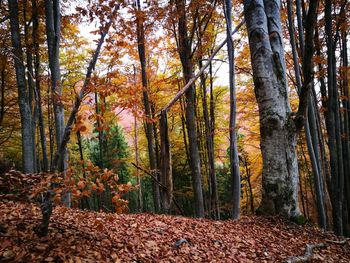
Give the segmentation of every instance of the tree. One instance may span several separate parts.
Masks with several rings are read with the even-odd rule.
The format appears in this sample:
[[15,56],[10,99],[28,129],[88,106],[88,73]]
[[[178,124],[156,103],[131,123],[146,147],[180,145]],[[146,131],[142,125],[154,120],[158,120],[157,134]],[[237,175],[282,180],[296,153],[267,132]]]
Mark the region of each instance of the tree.
[[101,168],[106,168],[110,170],[114,170],[118,174],[120,183],[126,183],[128,179],[129,175],[125,160],[128,155],[128,145],[125,139],[122,129],[119,125],[115,125],[111,124],[108,131],[105,135],[103,144],[107,146],[105,150],[106,155],[103,161],[103,166],[100,159],[100,144],[95,142],[94,141],[90,143],[91,159],[94,163]]
[[[155,148],[155,143],[153,131],[154,127],[153,128],[152,118],[151,105],[149,97],[149,88],[147,75],[146,68],[146,56],[145,39],[144,20],[143,15],[141,8],[140,0],[136,0],[136,4],[137,10],[136,14],[137,36],[137,43],[139,58],[141,66],[142,91],[144,108],[145,116],[145,130],[147,139],[148,147],[149,160],[151,172],[158,178],[157,163]],[[160,191],[159,187],[157,183],[153,181],[152,183],[154,206],[156,212],[159,212],[161,207],[160,200]]]
[[18,101],[20,109],[21,121],[22,147],[23,172],[28,173],[34,172],[35,164],[35,159],[34,134],[33,129],[32,110],[32,106],[29,99],[29,93],[27,89],[25,74],[25,68],[23,60],[23,54],[21,42],[20,33],[18,13],[18,0],[9,0],[8,2],[9,6],[10,18],[11,35],[13,50],[13,54],[14,62],[16,73],[16,78],[18,90]]
[[231,174],[232,196],[232,203],[233,207],[232,212],[232,219],[238,219],[240,215],[240,197],[241,187],[240,172],[238,154],[238,150],[236,130],[236,98],[235,78],[234,47],[233,39],[231,34],[232,30],[232,7],[231,0],[226,0],[225,3],[226,32],[227,38],[227,45],[229,64],[229,75],[230,97],[230,121],[229,125],[230,145],[229,150],[230,148],[230,168]]
[[[321,129],[316,113],[318,115],[314,86],[313,84],[311,88],[312,92],[308,105],[308,115],[304,126],[306,140],[311,163],[314,177],[314,186],[316,193],[319,224],[323,229],[327,229],[327,222],[325,206],[325,192],[322,173],[325,171],[322,168],[319,148],[323,146],[319,144],[319,132],[317,131]],[[296,41],[294,35],[294,25],[293,21],[291,1],[287,0],[288,18],[288,28],[292,50],[295,78],[298,92],[300,93],[303,83],[302,85],[301,71],[299,66],[297,49],[296,46]],[[310,50],[309,45],[313,46],[313,42],[312,35],[309,31],[305,33],[305,38],[302,30],[298,31],[303,35],[299,36],[299,41],[303,58],[309,62],[303,62],[302,66],[303,70],[303,80],[305,83],[309,82],[313,78],[312,73],[308,64],[313,55],[313,50]],[[312,17],[308,15],[305,24],[305,29],[310,30],[309,22]],[[316,13],[316,10],[309,9],[309,14],[312,12]],[[303,28],[303,25],[298,24],[298,28]],[[316,6],[310,4],[310,7],[315,8]],[[296,9],[300,9],[299,5]],[[316,17],[312,18],[316,20]]]
[[[204,217],[204,205],[201,174],[201,166],[200,155],[198,145],[198,139],[196,123],[195,100],[195,86],[194,84],[185,92],[186,102],[186,124],[189,141],[190,165],[192,173],[192,181],[194,193],[195,205],[195,213],[197,217]],[[186,1],[182,0],[176,0],[175,2],[178,19],[177,24],[178,47],[185,83],[188,83],[193,76],[194,71],[192,57],[192,40],[187,28],[188,25],[186,9]],[[196,29],[192,28],[192,32]]]
[[[310,89],[314,79],[307,79],[301,90],[300,95],[298,112],[295,114],[291,111],[287,83],[283,41],[280,12],[280,1],[268,0],[245,0],[244,5],[244,11],[247,27],[253,73],[254,87],[259,109],[261,138],[260,142],[263,159],[263,171],[262,175],[263,185],[262,201],[260,208],[260,212],[271,214],[282,214],[288,217],[294,217],[300,214],[298,202],[298,169],[296,147],[297,135],[304,123],[306,114]],[[313,37],[315,21],[310,19],[309,30],[313,33],[309,37]],[[309,62],[312,68],[313,46],[310,47],[311,58],[305,59],[304,63]],[[312,19],[315,15],[316,9],[311,8],[309,14]],[[315,5],[317,10],[318,1],[313,1]]]
[[[51,74],[51,83],[53,106],[54,110],[55,126],[56,141],[57,149],[58,150],[61,144],[63,138],[64,130],[64,109],[62,101],[62,94],[61,75],[59,55],[60,46],[61,28],[61,21],[60,4],[59,0],[45,0],[46,28],[47,41],[48,49],[49,66]],[[64,171],[65,161],[65,156],[62,156],[58,167],[60,171]]]

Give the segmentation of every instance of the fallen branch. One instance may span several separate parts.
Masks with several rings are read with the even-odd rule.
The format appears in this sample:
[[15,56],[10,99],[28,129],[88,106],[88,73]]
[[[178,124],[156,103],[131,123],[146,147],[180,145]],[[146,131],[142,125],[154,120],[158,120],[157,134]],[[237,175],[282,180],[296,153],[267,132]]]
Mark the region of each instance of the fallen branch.
[[318,248],[322,248],[326,247],[326,244],[322,243],[318,243],[320,244],[307,244],[306,246],[306,250],[304,256],[288,257],[285,262],[287,263],[308,262],[311,258],[313,255],[313,249]]
[[325,240],[328,244],[329,243],[335,244],[342,245],[346,244],[349,239],[347,238],[348,239],[340,240],[327,240],[329,239]]
[[[136,168],[140,170],[151,177],[163,190],[167,190],[167,187],[162,184],[154,175],[143,168],[132,162],[131,164]],[[182,210],[180,206],[176,200],[174,196],[173,195],[172,200],[182,216],[184,216],[185,215],[183,210]]]
[[[227,37],[220,45],[216,47],[216,48],[206,62],[195,76],[189,80],[186,84],[175,96],[168,104],[161,109],[157,115],[158,116],[160,116],[161,112],[163,111],[167,112],[177,101],[192,85],[203,73],[205,69],[209,66],[211,62],[222,47],[226,44],[227,40]],[[234,34],[244,25],[245,21],[243,18],[242,20],[239,24],[232,32],[231,36]]]

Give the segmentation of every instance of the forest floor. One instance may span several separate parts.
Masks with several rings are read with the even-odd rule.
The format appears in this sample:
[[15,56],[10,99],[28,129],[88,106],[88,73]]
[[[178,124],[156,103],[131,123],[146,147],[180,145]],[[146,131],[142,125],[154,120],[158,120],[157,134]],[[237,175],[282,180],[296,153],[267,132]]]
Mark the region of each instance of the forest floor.
[[114,214],[90,212],[56,206],[53,213],[48,237],[38,237],[32,230],[41,218],[38,206],[31,204],[15,202],[0,202],[0,262],[285,262],[289,256],[304,256],[306,244],[325,244],[325,247],[314,249],[311,262],[350,262],[350,241],[342,238],[338,238],[330,233],[324,233],[317,228],[312,226],[302,227],[275,217],[244,216],[239,221],[216,221],[205,219],[195,219],[176,216],[148,214]]

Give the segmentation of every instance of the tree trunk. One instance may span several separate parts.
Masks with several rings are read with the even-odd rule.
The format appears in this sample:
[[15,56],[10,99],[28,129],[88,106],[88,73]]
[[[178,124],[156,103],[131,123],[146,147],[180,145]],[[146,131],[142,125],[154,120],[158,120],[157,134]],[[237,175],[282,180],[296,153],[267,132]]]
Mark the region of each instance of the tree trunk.
[[236,109],[237,105],[236,98],[235,77],[234,50],[234,46],[233,39],[231,34],[232,30],[232,5],[231,0],[226,0],[225,3],[226,7],[225,14],[226,20],[227,44],[229,63],[229,73],[230,95],[230,122],[229,126],[230,142],[230,169],[231,173],[232,195],[232,219],[239,219],[240,215],[240,198],[241,186],[240,171],[238,155],[238,150],[236,130]]
[[[98,132],[98,136],[99,154],[99,164],[100,168],[105,168],[104,161],[104,144],[103,131],[101,127],[100,114],[101,114],[100,111],[98,93],[95,87],[95,112],[97,117],[96,118],[96,128]],[[108,160],[108,159],[109,158],[105,159]]]
[[281,214],[291,218],[300,214],[298,202],[298,172],[296,148],[297,134],[297,129],[292,117],[289,100],[285,69],[283,39],[281,30],[280,9],[280,2],[269,0],[244,0],[245,17],[248,33],[256,98],[258,102],[260,119],[261,147],[263,162],[262,182],[263,186],[262,200],[261,205],[259,210],[264,213],[271,214]]
[[[315,109],[316,106],[313,102],[313,97],[310,98],[308,108],[308,117],[305,122],[305,135],[314,177],[314,182],[317,199],[317,207],[319,224],[323,229],[327,229],[327,223],[324,202],[324,192],[321,172],[322,172],[321,168],[318,144],[319,140],[316,124]],[[293,18],[292,13],[291,1],[287,0],[288,18],[289,26],[288,26],[293,57],[295,75],[298,93],[300,94],[302,88],[302,84],[297,52],[294,34]],[[303,51],[302,54],[304,53],[303,62],[305,58],[309,64],[313,53],[313,32],[312,25],[306,24],[305,26],[306,30],[305,35],[306,33],[305,41],[307,41],[307,45],[305,48],[304,37],[299,40],[300,45]],[[312,89],[313,87],[313,79],[311,75],[310,67],[306,67],[304,63],[303,64],[304,82],[305,80],[304,86],[308,85],[307,81],[312,82]],[[313,5],[309,5],[312,7],[309,11],[306,21],[310,23],[309,19],[313,18],[316,19],[315,6]],[[315,17],[310,17],[312,12],[315,16]],[[312,30],[312,34],[309,33],[310,27]]]
[[[209,117],[209,112],[207,100],[207,94],[206,79],[202,73],[201,78],[202,94],[203,92],[202,102],[203,114],[205,130],[205,135],[207,151],[209,168],[210,188],[210,213],[212,213],[213,219],[219,219],[219,201],[217,187],[217,182],[215,170],[215,164],[214,147],[213,138],[211,134],[212,129]],[[203,67],[201,59],[199,62],[199,68]]]
[[[140,15],[136,20],[137,26],[137,31],[138,51],[141,67],[141,72],[143,91],[143,100],[145,111],[146,119],[145,123],[146,127],[146,135],[148,144],[148,148],[150,167],[151,173],[159,180],[157,165],[157,160],[155,150],[153,131],[152,115],[151,111],[151,107],[149,99],[149,90],[147,76],[146,65],[145,41],[143,20]],[[160,197],[160,190],[158,184],[152,179],[153,198],[155,210],[157,212],[159,212],[161,208]],[[136,0],[138,12],[141,12],[140,0]]]
[[334,231],[337,235],[343,235],[343,223],[342,219],[343,207],[343,198],[344,176],[340,130],[338,95],[337,84],[335,80],[336,73],[334,69],[336,65],[335,56],[335,48],[333,39],[332,20],[332,0],[326,0],[325,5],[325,31],[327,38],[327,60],[328,64],[327,69],[328,97],[327,119],[326,120],[328,135],[328,145],[329,145],[332,186],[333,223]]
[[18,99],[20,111],[21,121],[22,149],[23,172],[28,173],[34,172],[35,163],[34,152],[34,136],[32,124],[32,114],[31,107],[29,99],[29,95],[27,91],[25,73],[25,67],[23,61],[23,55],[21,42],[20,38],[20,34],[18,12],[18,4],[17,0],[9,0],[8,3],[9,7],[10,19],[11,37],[13,49],[15,70],[16,72],[16,79],[18,90]]
[[[189,142],[190,165],[192,173],[192,181],[194,193],[195,207],[195,215],[198,217],[204,217],[204,202],[203,198],[201,174],[200,159],[200,155],[198,145],[198,141],[196,125],[195,102],[195,87],[193,83],[185,93],[186,99],[186,107],[185,111],[186,117],[186,123],[188,134]],[[178,47],[185,83],[189,82],[193,75],[194,70],[191,58],[191,48],[187,30],[186,11],[186,2],[183,0],[176,0],[176,8],[178,12]]]
[[[138,199],[137,197],[138,203],[137,201],[138,206],[138,210],[141,214],[143,210],[143,204],[142,185],[142,180],[139,171],[139,169],[136,169],[137,184],[139,185],[138,190]],[[138,130],[137,119],[135,115],[134,120],[134,137],[135,155],[135,162],[138,167],[139,165],[139,156],[138,143],[137,128]]]
[[5,73],[6,65],[5,63],[1,70],[1,82],[0,86],[1,90],[0,105],[0,125],[1,127],[3,122],[5,111]]
[[342,138],[343,143],[344,175],[344,187],[345,199],[344,204],[347,208],[346,218],[344,215],[344,234],[349,237],[350,233],[350,227],[349,223],[350,213],[350,150],[349,146],[350,128],[350,115],[349,92],[348,88],[349,86],[348,75],[349,71],[348,66],[347,39],[347,33],[343,31],[342,36],[342,55],[341,53],[343,71],[341,73],[341,80],[343,91],[343,98],[342,102],[344,106],[345,110],[343,118],[344,126],[344,135]]
[[[62,141],[65,126],[64,125],[64,109],[62,101],[62,95],[61,76],[59,55],[60,35],[61,17],[59,0],[45,0],[46,28],[47,42],[48,46],[48,50],[49,66],[51,74],[51,83],[53,106],[54,110],[55,126],[56,141],[57,149],[58,150]],[[65,165],[66,153],[61,159],[58,167],[59,171],[65,171]]]
[[38,39],[39,37],[38,32],[39,28],[39,24],[37,4],[37,0],[32,0],[32,4],[33,26],[33,34],[34,54],[35,52],[34,60],[35,82],[36,95],[39,123],[40,135],[40,139],[42,151],[43,161],[43,170],[48,172],[49,167],[47,153],[45,126],[42,109],[41,93],[40,76],[40,51]]

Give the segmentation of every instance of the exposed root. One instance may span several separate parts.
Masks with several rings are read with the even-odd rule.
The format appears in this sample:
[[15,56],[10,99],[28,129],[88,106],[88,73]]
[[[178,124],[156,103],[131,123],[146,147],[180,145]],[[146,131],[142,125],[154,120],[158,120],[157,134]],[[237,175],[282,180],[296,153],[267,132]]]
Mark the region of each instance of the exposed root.
[[320,244],[307,244],[306,247],[305,253],[303,256],[289,257],[286,259],[285,263],[292,263],[307,262],[310,260],[313,255],[313,249],[318,248],[322,248],[326,247],[326,244],[322,243],[318,243]]

